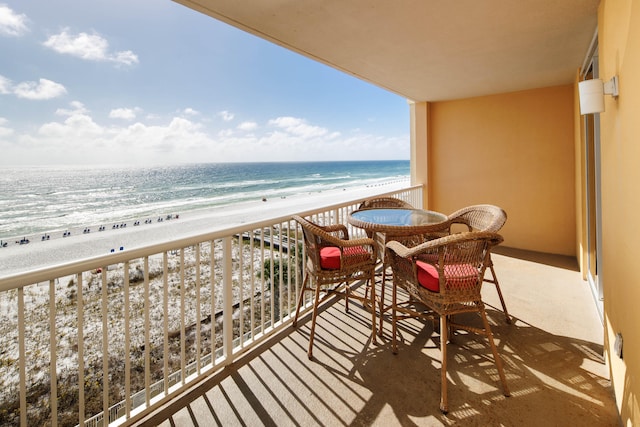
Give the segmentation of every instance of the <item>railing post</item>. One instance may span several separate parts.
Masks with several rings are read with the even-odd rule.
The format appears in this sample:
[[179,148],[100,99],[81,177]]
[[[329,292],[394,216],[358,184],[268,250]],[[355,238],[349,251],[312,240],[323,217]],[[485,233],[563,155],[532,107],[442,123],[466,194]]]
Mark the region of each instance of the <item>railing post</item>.
[[50,328],[50,397],[51,419],[51,427],[57,427],[58,423],[57,420],[58,416],[57,411],[57,361],[56,316],[56,301],[55,282],[52,278],[49,282]]
[[103,369],[102,385],[103,399],[103,416],[105,420],[105,425],[109,425],[109,389],[110,385],[109,376],[109,337],[108,302],[107,269],[102,270],[101,297],[102,327],[102,347]]
[[124,328],[125,336],[124,350],[125,360],[125,410],[126,418],[130,418],[132,406],[131,397],[131,351],[130,310],[130,289],[129,268],[130,264],[127,260],[124,264],[124,293],[123,300],[124,320],[125,324]]
[[18,290],[18,324],[19,368],[19,392],[20,408],[20,427],[27,427],[27,402],[26,397],[27,393],[26,382],[26,364],[25,327],[25,317],[24,312],[25,308],[24,303],[24,288],[20,287]]
[[144,364],[145,402],[146,407],[150,407],[150,387],[151,383],[150,376],[151,376],[150,369],[151,360],[150,359],[150,287],[149,264],[149,258],[147,255],[144,259],[144,264],[143,268],[144,274],[144,347]]
[[180,384],[186,384],[187,369],[186,371],[187,364],[186,355],[186,301],[185,278],[185,272],[186,268],[185,263],[185,248],[183,247],[180,251],[180,325],[180,357],[181,361],[180,376]]
[[[198,377],[201,373],[201,321],[202,323],[201,314],[201,273],[200,244],[196,244],[194,248],[196,260],[195,262],[196,272],[196,307],[199,307],[196,311],[196,341],[195,339],[197,373]],[[213,323],[213,314],[212,316],[212,325]]]
[[233,303],[232,280],[232,251],[231,236],[223,237],[223,325],[223,343],[225,360],[224,364],[229,364],[232,362],[233,350]]
[[[82,274],[81,272],[77,274],[78,291],[77,289],[77,314],[78,336],[77,340],[78,346],[78,384],[84,384],[85,380],[84,346],[84,306],[83,287]],[[79,387],[78,396],[79,425],[84,425],[85,421],[85,387]]]

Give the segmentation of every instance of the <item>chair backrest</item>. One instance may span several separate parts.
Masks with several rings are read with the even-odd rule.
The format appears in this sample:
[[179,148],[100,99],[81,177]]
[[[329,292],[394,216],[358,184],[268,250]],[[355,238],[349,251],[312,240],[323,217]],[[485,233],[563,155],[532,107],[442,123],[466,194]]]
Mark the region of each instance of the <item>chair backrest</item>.
[[433,250],[423,256],[432,261],[434,260],[433,256],[437,254],[437,260],[436,267],[439,271],[439,276],[441,293],[455,293],[459,294],[467,292],[479,293],[483,275],[488,262],[488,257],[492,247],[502,242],[502,236],[492,232],[472,232],[452,235],[435,241]]
[[364,201],[360,204],[359,209],[385,208],[402,208],[411,209],[414,207],[409,203],[398,198],[390,197],[375,197],[377,198],[368,199]]
[[[344,225],[338,224],[324,227],[314,223],[298,215],[291,217],[300,225],[303,231],[306,255],[308,260],[311,264],[309,267],[316,271],[321,270],[320,256],[320,252],[323,247],[336,245],[335,239],[344,240],[349,240],[348,231]],[[328,239],[334,239],[333,243]]]
[[453,224],[463,224],[467,226],[469,231],[483,231],[496,233],[502,228],[507,218],[506,212],[498,206],[486,204],[482,204],[465,207],[453,213],[448,216],[449,221]]
[[322,240],[318,234],[321,229],[311,222],[297,215],[292,217],[301,227],[303,232],[306,256],[308,260],[312,265],[314,270],[320,266],[320,250],[322,246]]
[[503,239],[499,234],[491,232],[464,232],[450,235],[426,242],[413,248],[407,248],[397,242],[392,242],[387,245],[391,265],[394,272],[394,279],[411,294],[420,299],[421,290],[425,291],[418,283],[420,279],[417,275],[416,262],[421,261],[431,265],[438,272],[439,292],[435,294],[428,294],[444,303],[457,303],[481,300],[480,292],[484,271],[490,261],[490,252],[492,247],[501,243]]

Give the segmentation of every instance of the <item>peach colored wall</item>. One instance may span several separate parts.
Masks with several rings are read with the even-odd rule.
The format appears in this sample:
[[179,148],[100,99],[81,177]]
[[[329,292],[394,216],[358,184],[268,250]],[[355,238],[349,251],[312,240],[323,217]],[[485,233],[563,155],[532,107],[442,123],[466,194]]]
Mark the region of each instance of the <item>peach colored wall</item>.
[[489,203],[504,207],[509,219],[501,232],[505,238],[505,246],[550,253],[576,256],[576,218],[574,124],[574,85],[563,86],[459,100],[431,103],[429,111],[429,208],[448,213],[467,205]]
[[[616,397],[623,425],[640,425],[640,277],[637,266],[640,259],[640,223],[637,216],[640,211],[640,0],[602,0],[599,11],[599,54],[600,76],[605,81],[618,74],[620,95],[617,100],[605,95],[605,112],[600,114],[601,132],[602,214],[603,254],[601,274],[604,291],[605,347]],[[623,358],[616,357],[613,351],[614,336],[620,332],[623,337]]]

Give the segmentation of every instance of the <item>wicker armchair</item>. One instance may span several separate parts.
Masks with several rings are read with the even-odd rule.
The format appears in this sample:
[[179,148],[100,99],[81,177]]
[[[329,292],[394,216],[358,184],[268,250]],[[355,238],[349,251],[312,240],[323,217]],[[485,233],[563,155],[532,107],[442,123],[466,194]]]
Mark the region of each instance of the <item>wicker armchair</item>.
[[[502,208],[492,205],[484,204],[482,205],[475,205],[463,208],[449,215],[448,217],[451,224],[462,224],[466,226],[468,231],[474,231],[499,232],[507,220],[506,212]],[[491,278],[484,277],[484,281],[495,285],[505,316],[507,324],[511,324],[511,319],[508,313],[506,306],[492,262],[490,258],[487,267],[491,274]]]
[[[292,217],[302,228],[305,242],[306,262],[305,275],[293,323],[296,327],[300,310],[303,304],[304,296],[306,291],[314,292],[313,312],[308,353],[308,358],[312,359],[312,355],[315,327],[319,305],[332,294],[337,293],[345,296],[345,310],[349,311],[349,299],[355,299],[361,301],[364,307],[369,305],[371,314],[372,340],[376,343],[376,332],[375,287],[372,287],[371,296],[363,297],[351,291],[350,282],[356,280],[364,280],[373,284],[377,259],[377,252],[374,240],[367,238],[350,240],[346,226],[340,224],[327,226],[318,225],[299,216]],[[320,296],[322,291],[326,292],[325,296]]]
[[[499,234],[484,232],[466,232],[450,235],[426,242],[412,248],[408,248],[397,241],[387,243],[387,256],[393,270],[392,323],[392,350],[397,354],[397,321],[411,317],[433,318],[434,314],[440,319],[441,369],[441,399],[440,408],[443,413],[448,412],[447,388],[447,348],[448,334],[456,329],[462,329],[486,336],[493,354],[505,396],[509,395],[501,360],[497,351],[480,294],[483,274],[489,260],[491,248],[503,241]],[[471,327],[453,322],[452,315],[476,311],[482,318],[483,328]],[[408,293],[414,302],[419,302],[432,311],[417,311],[414,304],[398,304],[397,289],[402,289]]]

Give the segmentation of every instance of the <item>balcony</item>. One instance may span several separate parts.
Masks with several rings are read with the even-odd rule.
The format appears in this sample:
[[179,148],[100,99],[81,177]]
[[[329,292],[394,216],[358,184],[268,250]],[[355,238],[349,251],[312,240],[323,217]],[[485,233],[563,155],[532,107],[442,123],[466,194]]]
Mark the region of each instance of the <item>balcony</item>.
[[[514,324],[506,324],[494,289],[489,283],[483,290],[512,395],[503,397],[488,348],[474,336],[458,335],[449,355],[450,413],[446,416],[439,412],[439,341],[430,323],[406,322],[400,330],[399,354],[391,354],[389,325],[376,346],[370,342],[369,315],[355,303],[346,315],[343,300],[328,300],[318,321],[313,361],[307,360],[309,313],[294,330],[290,322],[302,277],[300,233],[288,216],[259,223],[247,224],[191,238],[93,258],[53,268],[0,279],[2,321],[16,326],[0,340],[0,378],[5,392],[0,413],[0,424],[105,425],[176,425],[436,425],[462,422],[480,425],[618,425],[618,416],[603,356],[603,331],[588,286],[582,280],[573,259],[500,248],[493,259]],[[299,213],[324,223],[345,222],[346,216],[361,203],[355,200]],[[390,193],[421,207],[421,186]]]
[[385,329],[385,339],[373,346],[370,340],[369,317],[353,303],[349,316],[345,314],[343,300],[327,304],[318,321],[313,362],[306,357],[310,322],[302,322],[297,329],[288,327],[255,350],[145,419],[144,425],[180,426],[201,425],[446,425],[452,424],[537,426],[546,425],[619,426],[618,416],[603,359],[602,328],[590,292],[578,273],[574,260],[564,257],[502,249],[493,259],[514,323],[506,324],[497,295],[488,283],[483,289],[494,334],[502,356],[512,397],[504,398],[490,353],[480,339],[460,335],[449,353],[450,390],[450,413],[446,416],[439,412],[439,341],[430,324],[415,322],[401,329],[401,344],[397,355],[392,354],[390,346],[390,324]]

